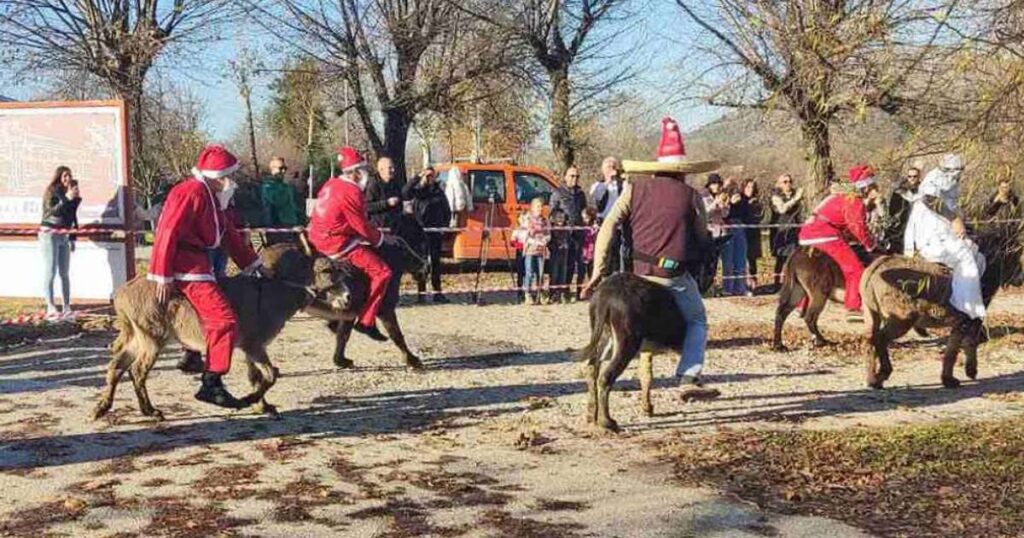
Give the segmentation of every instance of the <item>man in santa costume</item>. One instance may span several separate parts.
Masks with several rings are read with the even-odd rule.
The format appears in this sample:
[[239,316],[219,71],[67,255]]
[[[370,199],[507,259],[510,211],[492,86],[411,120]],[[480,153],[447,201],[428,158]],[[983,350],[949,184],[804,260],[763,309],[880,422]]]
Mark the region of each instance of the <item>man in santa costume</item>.
[[845,280],[845,303],[849,321],[862,321],[861,310],[860,281],[864,268],[863,262],[847,242],[852,239],[858,241],[868,252],[875,248],[867,223],[867,211],[863,200],[870,190],[877,189],[873,171],[869,166],[860,165],[849,169],[849,185],[834,185],[831,194],[821,201],[801,227],[798,236],[800,245],[813,247],[825,253],[839,265]]
[[369,296],[354,329],[380,342],[387,339],[376,326],[375,320],[384,298],[393,273],[375,250],[385,242],[386,236],[369,222],[364,192],[369,180],[369,171],[366,159],[352,147],[344,147],[339,150],[340,177],[331,177],[319,191],[308,229],[309,240],[319,252],[335,260],[345,259],[368,275],[370,282]]
[[199,400],[223,407],[240,408],[242,403],[231,395],[223,385],[221,378],[230,368],[231,356],[236,338],[236,317],[227,299],[218,287],[211,262],[211,252],[221,246],[244,273],[259,276],[260,259],[224,214],[234,183],[229,177],[239,166],[237,158],[222,146],[210,145],[203,149],[192,172],[194,176],[178,183],[168,194],[157,227],[147,278],[157,283],[158,300],[165,305],[176,288],[181,291],[197,313],[201,321],[207,346],[206,360],[201,387],[195,396]]
[[981,290],[980,278],[986,267],[986,261],[976,245],[969,239],[959,206],[960,182],[964,166],[961,156],[954,154],[944,156],[940,166],[927,174],[918,188],[904,235],[904,254],[908,256],[918,254],[927,261],[943,264],[952,269],[952,291],[950,302],[954,308],[965,315],[965,327],[972,331],[980,331],[986,311]]

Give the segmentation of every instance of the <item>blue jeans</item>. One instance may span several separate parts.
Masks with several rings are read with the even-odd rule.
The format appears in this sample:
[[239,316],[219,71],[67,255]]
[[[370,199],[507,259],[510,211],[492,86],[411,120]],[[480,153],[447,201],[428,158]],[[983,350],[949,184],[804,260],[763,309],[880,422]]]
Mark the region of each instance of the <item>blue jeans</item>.
[[664,286],[669,290],[686,325],[686,333],[681,351],[681,357],[676,368],[676,376],[697,376],[703,371],[708,329],[706,310],[697,283],[689,273],[685,273],[681,276],[670,280],[647,277],[650,280]]
[[747,272],[747,242],[745,229],[732,229],[728,231],[730,238],[723,247],[722,253],[723,269],[723,287],[726,294],[743,295],[747,292],[746,276]]
[[539,291],[543,284],[544,266],[544,257],[539,255],[527,255],[525,258],[525,272],[523,284],[524,292],[529,293],[535,283],[538,290]]
[[60,234],[41,232],[38,236],[43,259],[43,294],[48,312],[57,309],[54,302],[53,285],[56,274],[60,273],[63,306],[66,311],[70,306],[70,283],[69,276],[70,254],[71,247],[68,234]]

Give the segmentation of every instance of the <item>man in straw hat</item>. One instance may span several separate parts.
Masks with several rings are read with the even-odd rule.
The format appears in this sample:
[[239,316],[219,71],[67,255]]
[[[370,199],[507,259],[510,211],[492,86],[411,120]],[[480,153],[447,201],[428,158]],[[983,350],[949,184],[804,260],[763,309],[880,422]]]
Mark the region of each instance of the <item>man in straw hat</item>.
[[[686,158],[682,137],[677,122],[667,117],[662,120],[662,133],[656,162],[623,161],[622,168],[630,177],[605,219],[597,236],[593,275],[581,294],[585,297],[602,279],[616,227],[627,222],[632,228],[634,274],[664,286],[670,291],[686,324],[686,333],[675,375],[680,384],[701,386],[700,375],[703,368],[708,328],[705,308],[696,282],[684,267],[688,251],[704,249],[712,242],[708,233],[702,198],[685,182],[685,174],[711,171],[719,167],[715,161],[691,161]],[[718,391],[698,390],[696,396],[716,396]]]
[[172,188],[167,197],[158,223],[147,278],[157,283],[158,300],[165,305],[175,289],[181,291],[195,310],[201,322],[207,349],[201,387],[195,396],[198,400],[227,408],[241,408],[242,404],[223,387],[221,377],[230,369],[232,352],[237,334],[237,320],[229,302],[217,284],[209,253],[221,246],[244,272],[259,275],[260,260],[251,247],[241,236],[224,212],[234,188],[234,183],[229,176],[239,168],[238,159],[221,145],[209,145],[203,149],[192,172],[194,177],[180,182]]

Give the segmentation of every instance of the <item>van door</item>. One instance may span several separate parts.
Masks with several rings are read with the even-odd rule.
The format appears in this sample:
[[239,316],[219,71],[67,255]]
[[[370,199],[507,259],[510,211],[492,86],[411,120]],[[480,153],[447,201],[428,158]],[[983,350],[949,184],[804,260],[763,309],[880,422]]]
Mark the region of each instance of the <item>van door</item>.
[[489,259],[503,259],[507,258],[504,237],[511,234],[500,229],[509,227],[512,221],[506,208],[508,197],[505,172],[501,170],[469,170],[468,175],[470,188],[473,198],[474,210],[469,214],[467,226],[472,229],[464,232],[458,255],[461,259],[480,259],[483,229],[487,225],[499,229],[491,232],[490,247],[487,254]]

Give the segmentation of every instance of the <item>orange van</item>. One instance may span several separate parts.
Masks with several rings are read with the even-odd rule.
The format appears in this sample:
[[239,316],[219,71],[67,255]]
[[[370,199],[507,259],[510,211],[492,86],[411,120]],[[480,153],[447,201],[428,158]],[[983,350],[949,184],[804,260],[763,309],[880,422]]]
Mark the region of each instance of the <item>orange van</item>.
[[511,245],[512,230],[516,225],[520,214],[529,210],[530,201],[538,196],[543,198],[546,206],[558,184],[556,177],[551,171],[539,167],[521,166],[510,163],[481,163],[460,162],[436,166],[439,180],[446,182],[449,170],[457,166],[473,197],[473,211],[460,217],[458,226],[471,228],[456,234],[448,235],[444,245],[445,254],[459,261],[481,259],[483,229],[487,224],[496,229],[491,232],[487,257],[492,260],[512,259],[516,255]]

